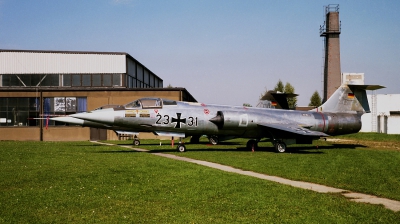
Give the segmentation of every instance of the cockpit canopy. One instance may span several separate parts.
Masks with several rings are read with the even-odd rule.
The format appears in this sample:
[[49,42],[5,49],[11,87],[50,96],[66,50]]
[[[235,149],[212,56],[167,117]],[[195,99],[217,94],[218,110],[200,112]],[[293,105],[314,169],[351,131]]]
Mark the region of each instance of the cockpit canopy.
[[104,105],[102,106],[97,108],[93,111],[100,110],[109,109],[111,108],[115,110],[122,110],[126,108],[122,105]]
[[177,102],[172,100],[157,98],[142,98],[137,100],[136,100],[129,103],[125,105],[106,105],[96,108],[94,111],[109,109],[117,110],[134,109],[159,109],[165,106],[173,105],[177,105]]
[[175,101],[165,99],[157,98],[143,98],[136,100],[129,103],[125,105],[125,108],[128,109],[154,109],[161,108],[165,105],[177,105],[177,102]]

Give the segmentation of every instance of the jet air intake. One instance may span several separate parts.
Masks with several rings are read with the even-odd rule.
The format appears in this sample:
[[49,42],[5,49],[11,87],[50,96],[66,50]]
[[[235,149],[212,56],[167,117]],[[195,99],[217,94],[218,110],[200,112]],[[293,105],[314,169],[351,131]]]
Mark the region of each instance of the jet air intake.
[[217,114],[217,116],[210,119],[209,121],[215,124],[218,128],[218,129],[222,129],[224,125],[224,115],[222,111],[218,111]]
[[210,119],[209,121],[215,124],[218,128],[219,129],[231,129],[247,127],[249,123],[248,114],[244,114],[243,112],[234,112],[228,111],[222,112],[224,111],[218,111],[216,116]]

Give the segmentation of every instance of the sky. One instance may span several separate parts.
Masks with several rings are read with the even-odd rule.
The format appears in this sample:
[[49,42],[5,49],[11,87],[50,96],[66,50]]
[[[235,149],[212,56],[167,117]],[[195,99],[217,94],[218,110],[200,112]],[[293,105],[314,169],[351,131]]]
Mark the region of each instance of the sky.
[[400,12],[400,1],[392,0],[358,0],[329,2],[318,0],[124,0],[59,0],[55,1],[43,0],[0,0],[0,49],[118,52],[126,52],[143,64],[164,81],[164,86],[185,87],[197,101],[212,104],[239,105],[246,103],[255,106],[262,93],[273,88],[280,79],[284,83],[289,82],[299,95],[297,105],[307,106],[314,91],[318,91],[322,98],[323,62],[323,38],[319,36],[319,26],[324,23],[324,6],[331,4],[339,4],[339,12],[341,23],[340,46],[341,68],[342,72],[365,73],[365,83],[384,85],[385,89],[376,91],[377,94],[400,94]]

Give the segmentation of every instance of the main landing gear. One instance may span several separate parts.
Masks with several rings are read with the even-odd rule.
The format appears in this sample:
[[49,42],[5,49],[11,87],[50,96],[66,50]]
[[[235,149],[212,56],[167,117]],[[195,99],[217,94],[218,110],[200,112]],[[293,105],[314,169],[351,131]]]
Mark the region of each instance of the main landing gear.
[[209,142],[213,145],[217,145],[219,142],[218,136],[213,135],[209,137]]
[[275,150],[280,153],[284,153],[286,150],[286,144],[284,142],[280,141],[276,141],[274,142],[273,142]]

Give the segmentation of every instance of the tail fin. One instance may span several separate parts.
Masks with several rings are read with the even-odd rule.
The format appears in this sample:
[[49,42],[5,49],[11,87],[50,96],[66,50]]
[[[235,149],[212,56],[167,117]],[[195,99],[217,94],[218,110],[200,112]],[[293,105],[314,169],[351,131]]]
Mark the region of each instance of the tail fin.
[[287,110],[291,109],[288,104],[288,98],[293,98],[297,96],[298,96],[298,94],[290,93],[283,93],[271,90],[261,97],[257,107],[266,108],[286,109]]
[[362,85],[344,84],[339,87],[325,103],[321,106],[313,110],[315,111],[328,112],[333,112],[356,113],[371,113],[369,106],[366,93],[366,90],[375,90],[380,89],[385,87],[378,85]]

